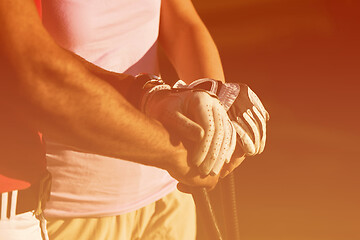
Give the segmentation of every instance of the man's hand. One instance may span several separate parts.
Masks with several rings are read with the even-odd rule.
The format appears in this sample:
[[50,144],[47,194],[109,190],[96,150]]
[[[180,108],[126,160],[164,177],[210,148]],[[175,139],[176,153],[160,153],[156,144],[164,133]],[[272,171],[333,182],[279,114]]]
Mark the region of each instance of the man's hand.
[[204,175],[199,172],[198,168],[188,161],[187,162],[187,157],[188,151],[185,151],[185,154],[181,154],[174,157],[169,157],[168,165],[164,166],[164,169],[167,170],[172,177],[179,181],[177,186],[180,191],[187,193],[192,193],[193,189],[201,187],[206,188],[208,191],[213,189],[216,185],[219,179],[219,174],[214,176],[210,175]]
[[207,175],[211,173],[217,175],[220,171],[225,162],[229,162],[236,145],[236,133],[234,128],[224,109],[217,98],[205,91],[191,90],[162,90],[155,93],[149,97],[144,108],[147,115],[158,120],[172,133],[178,136],[186,144],[190,152],[189,156],[190,164],[197,166],[202,174]]
[[225,164],[224,165],[220,173],[220,177],[223,178],[224,178],[235,169],[245,160],[246,156],[242,148],[241,149],[239,145],[237,145],[233,154],[232,158],[230,162]]
[[239,94],[230,108],[228,112],[230,119],[233,121],[235,129],[239,136],[238,140],[243,147],[245,153],[250,156],[262,153],[264,149],[266,140],[266,123],[270,118],[269,114],[268,114],[260,100],[254,92],[245,84],[239,84],[240,88]]
[[175,84],[179,88],[202,89],[207,90],[217,95],[224,107],[228,112],[229,117],[232,121],[238,135],[238,142],[244,153],[249,156],[260,154],[264,150],[266,139],[266,123],[270,117],[257,95],[245,84],[231,83],[224,83],[211,79],[199,79],[187,86],[185,83],[179,82]]

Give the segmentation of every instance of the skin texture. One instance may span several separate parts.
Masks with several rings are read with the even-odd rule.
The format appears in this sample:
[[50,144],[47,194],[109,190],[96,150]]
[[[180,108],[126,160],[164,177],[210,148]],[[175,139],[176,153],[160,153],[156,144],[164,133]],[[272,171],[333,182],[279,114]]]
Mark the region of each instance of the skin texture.
[[[165,169],[174,177],[185,185],[211,188],[215,186],[218,176],[200,176],[196,168],[187,164],[187,150],[180,144],[173,145],[169,139],[169,134],[160,123],[147,117],[130,105],[124,97],[111,85],[92,72],[83,62],[55,44],[40,22],[33,0],[1,0],[0,5],[0,31],[2,35],[0,42],[0,73],[3,83],[0,88],[1,106],[5,115],[9,109],[19,116],[26,119],[27,123],[57,141],[74,146],[82,150],[117,158],[122,158],[135,162]],[[118,74],[117,79],[126,81],[126,75]],[[115,77],[110,73],[109,78]]]
[[[185,82],[190,83],[194,80],[206,77],[225,81],[221,60],[215,44],[211,36],[206,27],[198,15],[191,1],[187,0],[162,0],[160,20],[160,25],[159,40],[162,47],[174,66],[180,78]],[[121,94],[126,95],[130,81],[124,78],[122,74],[113,73],[98,67],[74,54],[74,57],[78,58],[90,71],[115,87]],[[238,167],[245,158],[245,154],[240,147],[237,147],[230,162],[224,165],[220,175],[224,177]],[[175,131],[176,136],[180,134]]]
[[[190,186],[213,188],[217,182],[219,176],[200,176],[198,169],[187,162],[187,151],[181,143],[174,144],[169,140],[170,136],[160,123],[145,116],[132,106],[124,97],[132,79],[127,75],[108,72],[59,47],[52,39],[43,27],[37,13],[33,0],[1,0],[0,5],[0,32],[3,33],[0,42],[0,74],[4,83],[0,88],[1,106],[5,112],[10,109],[20,117],[27,119],[28,124],[55,140],[78,148],[82,150],[117,158],[127,159],[131,161],[164,169],[180,182],[179,189]],[[162,5],[159,41],[181,78],[188,83],[198,78],[207,77],[224,81],[224,76],[219,55],[212,38],[193,7],[191,1],[173,0],[163,0]],[[225,175],[241,163],[242,155],[238,150],[238,157],[233,157],[232,161],[224,166],[221,175]]]
[[[225,81],[225,79],[220,57],[216,46],[211,36],[206,27],[198,15],[191,1],[189,0],[162,0],[160,20],[160,24],[159,41],[161,46],[171,61],[180,78],[188,84],[197,79],[202,78],[210,78]],[[125,96],[130,82],[128,79],[124,79],[123,74],[119,74],[107,71],[73,54],[77,58],[93,73],[109,83],[116,88],[119,92]],[[224,177],[238,167],[245,158],[245,153],[238,145],[229,163],[224,165],[220,175]],[[176,136],[180,134],[175,131]],[[186,137],[181,140],[188,139]]]
[[219,54],[215,44],[207,29],[198,15],[191,1],[189,0],[163,0],[161,5],[160,28],[159,39],[160,43],[168,57],[174,66],[180,78],[187,83],[191,83],[194,80],[207,77],[223,81],[225,80],[222,66]]

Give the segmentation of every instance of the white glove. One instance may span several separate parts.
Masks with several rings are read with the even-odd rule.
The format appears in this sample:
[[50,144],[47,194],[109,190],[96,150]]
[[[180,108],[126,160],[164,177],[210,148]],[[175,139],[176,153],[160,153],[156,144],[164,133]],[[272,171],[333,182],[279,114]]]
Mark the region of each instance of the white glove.
[[244,151],[249,155],[254,155],[262,153],[265,147],[266,137],[266,123],[270,118],[269,113],[265,109],[259,98],[257,96],[246,84],[239,84],[240,88],[240,92],[234,103],[233,103],[228,112],[229,116],[233,121],[234,126],[239,136],[239,140],[244,147]]
[[252,155],[259,154],[264,150],[266,139],[266,123],[269,119],[269,115],[260,100],[256,95],[246,84],[230,83],[224,83],[211,79],[199,79],[186,86],[185,82],[179,81],[174,85],[178,88],[204,89],[216,94],[227,111],[229,116],[232,121],[238,135],[238,142],[245,153],[250,156]]
[[183,139],[192,141],[192,151],[190,155],[190,161],[195,165],[199,167],[200,172],[206,175],[210,174],[218,174],[225,162],[230,160],[236,145],[236,132],[226,112],[215,95],[203,90],[170,90],[170,86],[166,87],[162,85],[153,88],[149,93],[144,95],[142,102],[142,110],[145,114],[158,120],[170,131],[173,131]]

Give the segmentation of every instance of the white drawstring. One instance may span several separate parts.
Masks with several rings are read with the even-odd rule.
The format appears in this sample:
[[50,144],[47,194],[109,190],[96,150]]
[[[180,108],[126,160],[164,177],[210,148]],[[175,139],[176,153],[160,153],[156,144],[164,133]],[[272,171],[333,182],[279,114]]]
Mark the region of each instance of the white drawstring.
[[[18,194],[18,190],[16,190],[9,192],[5,192],[1,194],[1,220],[3,220],[14,217],[16,216],[17,200]],[[8,208],[10,208],[10,212],[9,210],[10,215],[8,217]],[[10,205],[9,203],[8,205],[9,200],[10,197]],[[9,195],[10,192],[10,196]]]
[[42,232],[42,236],[44,240],[49,240],[47,229],[47,222],[43,215],[43,213],[41,213],[38,217],[38,218],[40,222],[40,227]]
[[1,208],[1,220],[3,220],[7,218],[6,216],[7,212],[8,195],[8,192],[3,192],[1,196],[2,196],[1,201],[2,199]]
[[17,202],[18,190],[14,190],[13,192],[12,190],[11,202],[10,217],[10,218],[15,217],[16,213]]

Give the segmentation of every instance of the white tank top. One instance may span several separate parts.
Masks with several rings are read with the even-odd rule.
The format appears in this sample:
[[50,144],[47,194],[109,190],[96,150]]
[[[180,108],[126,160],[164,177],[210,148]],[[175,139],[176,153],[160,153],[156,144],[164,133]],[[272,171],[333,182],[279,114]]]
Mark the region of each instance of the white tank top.
[[[157,41],[159,25],[160,5],[160,0],[43,0],[43,22],[48,31],[61,46],[76,53],[91,62],[105,69],[117,72],[125,72],[129,74],[135,74],[143,72],[158,73],[157,62]],[[175,189],[177,183],[166,171],[156,168],[121,160],[88,153],[79,152],[72,148],[49,140],[47,144],[47,160],[48,168],[53,176],[52,193],[45,212],[47,217],[69,217],[108,216],[126,213],[140,208],[161,198]]]

